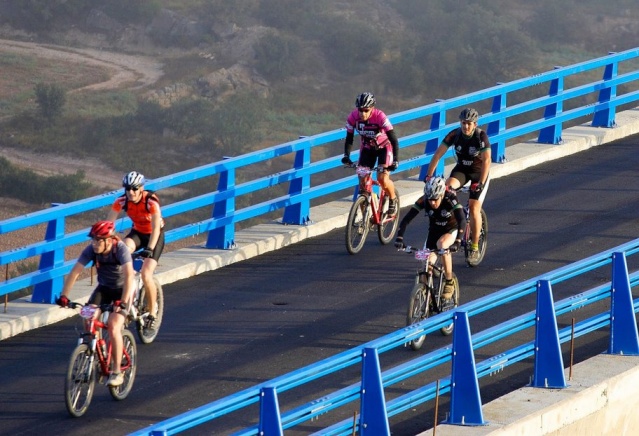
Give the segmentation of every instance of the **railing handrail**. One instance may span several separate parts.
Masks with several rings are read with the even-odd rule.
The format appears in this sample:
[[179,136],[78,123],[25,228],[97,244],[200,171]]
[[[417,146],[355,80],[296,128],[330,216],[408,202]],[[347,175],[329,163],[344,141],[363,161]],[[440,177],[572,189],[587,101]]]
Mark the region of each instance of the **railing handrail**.
[[[411,326],[406,327],[312,364],[218,400],[134,433],[138,435],[148,434],[152,431],[165,431],[171,435],[176,428],[188,428],[189,422],[201,422],[230,413],[238,409],[260,401],[262,389],[270,386],[280,393],[354,365],[362,364],[362,350],[374,348],[382,352],[397,348],[420,336],[434,332],[454,321],[455,312],[444,312]],[[639,251],[639,238],[629,242],[544,274],[539,275],[520,284],[506,288],[460,306],[456,311],[463,311],[472,317],[493,308],[518,300],[531,294],[539,281],[544,280],[556,284],[582,274],[610,264],[615,253],[623,253],[626,257]],[[289,428],[302,417],[306,421],[359,399],[360,383],[356,383],[281,413],[282,428]],[[451,360],[452,346],[445,346],[380,373],[383,383],[387,387]],[[535,325],[536,311],[531,311],[472,335],[473,350],[479,349]],[[534,342],[528,342],[477,363],[477,376],[481,377],[497,371],[494,367],[496,362],[503,368],[533,355]],[[554,310],[557,315],[598,302],[603,298],[610,298],[612,285],[608,282],[554,303]],[[403,395],[387,403],[388,417],[401,412],[408,397],[412,406],[433,399],[436,393],[434,383]],[[610,312],[604,312],[577,323],[574,332],[575,338],[610,323]],[[352,420],[340,422],[322,430],[323,435],[349,434],[341,432],[352,429]],[[440,379],[440,395],[447,393],[450,388],[450,378]],[[559,339],[563,343],[570,339],[571,328],[565,328],[559,331]],[[256,426],[240,431],[236,435],[258,435]],[[639,271],[628,275],[631,286],[639,284]],[[633,310],[639,312],[639,298]],[[576,297],[579,304],[575,305]]]
[[[536,134],[538,143],[561,144],[564,123],[582,123],[585,117],[592,116],[590,126],[614,128],[617,107],[639,101],[639,90],[633,89],[619,95],[620,86],[639,83],[639,70],[618,73],[621,62],[639,60],[639,47],[629,50],[547,72],[390,115],[391,122],[395,125],[417,120],[429,121],[427,128],[415,127],[400,138],[400,148],[405,149],[424,143],[425,149],[406,153],[399,171],[420,169],[422,175],[440,141],[458,123],[445,121],[447,116],[462,107],[490,104],[492,109],[482,114],[479,121],[491,139],[493,162],[506,161],[506,142]],[[163,215],[169,217],[203,207],[212,207],[211,217],[166,231],[166,241],[171,242],[199,234],[208,233],[206,248],[229,249],[234,243],[235,224],[283,209],[282,224],[305,225],[310,222],[310,201],[354,187],[357,182],[354,174],[311,185],[311,176],[340,168],[341,145],[331,157],[312,162],[311,150],[344,139],[345,129],[337,129],[151,180],[146,185],[147,189],[160,190],[219,175],[217,188],[206,194],[163,205]],[[63,277],[73,263],[65,260],[65,248],[87,241],[88,228],[66,233],[65,218],[109,206],[121,190],[114,191],[1,221],[0,235],[41,225],[47,225],[44,241],[0,252],[0,266],[39,256],[40,262],[38,269],[0,283],[0,296],[28,286],[36,285],[33,297],[34,302],[53,302]],[[282,376],[233,396],[233,409],[258,401],[263,389],[272,387],[287,390],[330,373],[366,361],[362,356],[374,349],[374,355],[395,348],[410,340],[458,320],[460,312],[441,314],[389,336],[385,336],[286,376]],[[614,262],[615,253],[635,254],[639,249],[637,240],[619,247],[614,253],[610,250],[577,263],[502,290],[497,298],[493,295],[464,304],[463,316],[470,317],[539,291],[541,281],[549,286]],[[278,173],[255,177],[237,184],[235,173],[293,153],[294,165]],[[288,186],[287,194],[278,191],[265,200],[259,200],[239,209],[235,209],[235,198],[263,191],[274,186]],[[507,102],[510,94],[542,85],[549,85],[541,96],[509,106]],[[563,79],[604,68],[601,79],[589,81],[587,77],[567,90]],[[597,101],[564,110],[563,103],[595,94]],[[288,426],[302,418],[306,411],[299,410],[291,415],[285,414]],[[525,343],[514,351],[513,359],[518,359],[530,351]],[[530,318],[518,318],[511,321],[522,329],[530,324]],[[584,332],[605,321],[603,316],[582,327]],[[189,413],[211,412],[211,406],[207,405]],[[130,225],[127,218],[118,221],[118,229]],[[347,401],[354,394],[348,390],[339,401]],[[438,174],[444,171],[444,159],[440,159],[437,169]],[[432,391],[430,387],[415,394],[416,398]],[[541,118],[534,112],[544,108]]]

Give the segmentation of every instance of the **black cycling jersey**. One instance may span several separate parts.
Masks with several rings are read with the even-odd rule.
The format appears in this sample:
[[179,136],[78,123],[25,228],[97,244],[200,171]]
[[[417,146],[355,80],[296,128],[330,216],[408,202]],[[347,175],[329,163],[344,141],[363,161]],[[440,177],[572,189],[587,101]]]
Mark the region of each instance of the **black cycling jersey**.
[[487,149],[490,149],[490,143],[486,132],[476,127],[474,134],[469,137],[465,137],[461,132],[461,128],[457,128],[448,133],[442,142],[448,147],[453,146],[456,154],[457,162],[456,170],[462,169],[467,174],[472,173],[481,172],[484,156],[482,152]]
[[417,200],[409,211],[404,217],[401,222],[397,234],[398,237],[402,237],[409,223],[418,215],[421,210],[424,210],[426,215],[429,219],[429,234],[436,233],[441,236],[442,234],[458,230],[458,238],[461,239],[465,230],[466,220],[462,205],[458,202],[456,194],[450,191],[446,191],[438,208],[434,209],[429,202],[425,200],[423,196]]

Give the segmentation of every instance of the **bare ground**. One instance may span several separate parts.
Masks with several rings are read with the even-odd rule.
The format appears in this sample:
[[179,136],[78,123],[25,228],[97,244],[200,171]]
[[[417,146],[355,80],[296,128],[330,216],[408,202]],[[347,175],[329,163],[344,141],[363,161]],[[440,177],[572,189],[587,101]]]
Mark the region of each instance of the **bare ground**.
[[[51,45],[0,39],[0,55],[4,53],[17,53],[35,57],[101,68],[108,72],[108,79],[76,89],[70,92],[112,89],[140,89],[154,84],[163,76],[162,65],[150,57],[128,55],[98,50],[73,48]],[[97,186],[117,190],[122,173],[110,169],[95,159],[74,159],[64,156],[35,153],[15,148],[0,147],[0,154],[14,164],[31,170],[38,174],[47,176],[65,174],[73,174],[80,170],[85,171],[85,179]],[[0,221],[41,209],[39,207],[26,204],[14,199],[0,197]],[[43,235],[34,235],[32,231],[19,231],[3,235],[0,239],[0,251],[22,246],[30,240],[43,238]],[[44,228],[36,230],[44,232]]]

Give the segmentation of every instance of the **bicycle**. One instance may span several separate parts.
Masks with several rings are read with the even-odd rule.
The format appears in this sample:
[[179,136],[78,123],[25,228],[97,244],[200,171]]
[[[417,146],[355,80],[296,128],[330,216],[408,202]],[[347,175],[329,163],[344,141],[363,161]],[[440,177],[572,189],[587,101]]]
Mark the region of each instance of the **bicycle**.
[[351,207],[347,221],[345,239],[347,251],[351,254],[356,254],[362,249],[370,229],[377,229],[379,242],[384,245],[391,242],[399,224],[399,213],[400,207],[398,190],[394,189],[397,202],[397,212],[390,217],[387,212],[389,204],[389,197],[382,188],[378,197],[373,190],[373,186],[380,186],[379,182],[370,175],[379,168],[371,168],[355,165],[351,165],[346,168],[356,168],[356,172],[359,177],[364,177],[364,187]]
[[[457,277],[453,272],[454,290],[452,298],[444,302],[442,296],[445,283],[445,276],[441,259],[441,255],[451,252],[447,249],[434,251],[425,248],[425,243],[423,249],[419,250],[407,245],[402,251],[415,254],[415,259],[421,262],[421,266],[417,269],[415,277],[415,284],[411,292],[407,314],[407,327],[419,322],[432,315],[455,309],[459,304],[459,283]],[[414,350],[420,349],[425,339],[425,334],[409,342],[410,347]],[[452,323],[440,329],[442,335],[447,336],[451,334],[454,327]],[[431,264],[430,259],[432,252],[437,255],[436,261]]]
[[[139,270],[140,268],[136,266],[136,285],[132,304],[127,319],[127,325],[134,321],[139,339],[144,344],[149,344],[153,342],[157,336],[162,322],[164,309],[164,299],[163,290],[161,285],[155,276],[153,278],[156,288],[156,299],[157,311],[155,315],[155,321],[152,329],[147,325],[149,324],[148,317],[150,313],[147,306],[146,293]],[[140,264],[143,260],[139,255],[139,251],[133,254],[134,263]]]
[[[111,375],[112,345],[107,336],[107,321],[109,313],[113,311],[113,304],[105,304],[98,307],[70,301],[68,308],[80,308],[80,316],[85,320],[86,328],[80,335],[78,343],[71,356],[65,380],[65,404],[68,411],[73,417],[81,417],[87,411],[93,397],[96,381],[101,384]],[[123,329],[123,355],[120,369],[124,376],[124,383],[116,387],[109,386],[109,392],[114,399],[119,401],[124,399],[129,395],[135,378],[137,366],[137,349],[133,335],[129,330]],[[97,309],[102,310],[102,320],[94,319],[94,315]]]
[[[464,207],[464,211],[466,219],[466,228],[463,236],[461,245],[464,247],[465,259],[468,266],[472,267],[476,267],[482,262],[486,252],[487,246],[488,222],[487,215],[482,206],[480,213],[481,213],[482,223],[478,242],[479,250],[479,255],[476,261],[472,261],[469,259],[470,249],[470,245],[472,240],[470,222],[470,211],[468,201]],[[457,192],[461,192],[468,193],[470,189],[469,184],[467,184],[457,189]]]

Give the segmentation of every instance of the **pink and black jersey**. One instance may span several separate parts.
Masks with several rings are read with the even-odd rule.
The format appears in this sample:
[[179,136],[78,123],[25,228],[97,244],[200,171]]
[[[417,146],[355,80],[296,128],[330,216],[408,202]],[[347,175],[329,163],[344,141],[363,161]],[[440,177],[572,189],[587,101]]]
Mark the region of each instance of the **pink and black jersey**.
[[361,148],[371,148],[376,149],[390,146],[390,142],[386,132],[393,130],[393,126],[384,112],[374,107],[370,116],[366,121],[361,120],[357,109],[353,110],[349,115],[345,126],[348,133],[353,133],[357,131],[361,138]]

